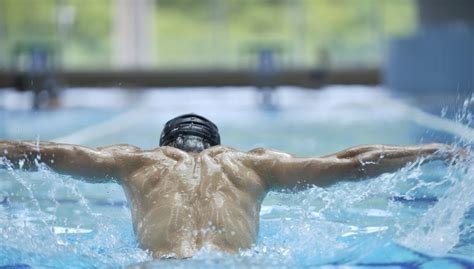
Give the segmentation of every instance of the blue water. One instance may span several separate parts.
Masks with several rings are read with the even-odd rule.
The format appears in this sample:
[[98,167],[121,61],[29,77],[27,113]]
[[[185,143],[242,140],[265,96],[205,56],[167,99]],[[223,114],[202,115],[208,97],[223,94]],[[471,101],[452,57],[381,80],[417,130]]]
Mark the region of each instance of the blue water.
[[[131,266],[195,268],[250,267],[281,267],[348,266],[356,268],[474,268],[474,170],[469,162],[459,162],[446,165],[439,161],[421,166],[421,161],[409,165],[399,171],[364,181],[338,184],[325,189],[314,188],[298,193],[269,193],[262,206],[260,229],[257,244],[252,248],[235,255],[203,251],[190,260],[153,261],[147,252],[139,248],[133,234],[129,209],[120,187],[114,184],[87,184],[53,173],[45,167],[36,172],[0,170],[0,268],[77,268]],[[468,147],[472,141],[462,140],[446,132],[435,131],[413,123],[408,115],[399,110],[390,94],[382,90],[362,87],[338,87],[320,92],[284,89],[277,93],[277,108],[263,108],[256,101],[256,93],[250,90],[211,91],[167,91],[144,93],[137,97],[133,106],[103,109],[71,107],[55,111],[36,112],[0,110],[1,139],[36,139],[49,140],[76,139],[77,143],[93,147],[107,144],[128,143],[147,148],[156,147],[163,123],[169,118],[178,114],[194,111],[215,120],[220,128],[223,143],[244,150],[262,146],[274,148],[302,156],[324,155],[355,145],[368,143],[409,144],[424,142],[454,142]],[[467,125],[472,117],[468,110],[460,111],[457,119]],[[67,93],[66,99],[73,99],[75,93]]]

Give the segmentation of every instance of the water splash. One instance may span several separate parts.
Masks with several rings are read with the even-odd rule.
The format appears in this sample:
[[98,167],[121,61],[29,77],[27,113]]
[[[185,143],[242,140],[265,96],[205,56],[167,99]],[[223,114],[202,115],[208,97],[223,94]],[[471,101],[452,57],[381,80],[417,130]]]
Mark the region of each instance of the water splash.
[[[314,188],[298,193],[270,193],[262,209],[260,233],[256,246],[238,255],[228,255],[204,250],[189,262],[179,264],[182,268],[201,267],[205,264],[217,267],[227,264],[232,267],[240,264],[292,266],[304,266],[343,263],[355,264],[373,261],[375,255],[381,255],[379,249],[390,249],[403,253],[402,249],[391,245],[394,240],[412,249],[432,255],[443,255],[468,253],[466,249],[472,248],[473,242],[462,242],[462,234],[472,234],[472,226],[466,225],[466,213],[474,203],[472,189],[474,171],[468,162],[456,162],[447,168],[440,162],[423,166],[419,160],[393,174],[385,174],[367,181],[342,183],[326,189]],[[88,185],[54,173],[47,168],[35,173],[28,173],[10,170],[5,173],[18,185],[12,189],[24,188],[26,198],[18,200],[12,195],[10,205],[0,210],[0,233],[5,237],[0,244],[0,257],[9,257],[6,264],[25,262],[31,265],[44,265],[49,264],[53,267],[75,264],[79,267],[96,266],[121,266],[149,261],[151,257],[144,251],[139,249],[133,235],[129,208],[101,208],[96,206],[93,198],[87,196],[83,187]],[[404,258],[394,255],[391,259],[398,261],[415,260],[420,261],[420,257],[413,253]],[[31,195],[21,183],[26,181],[33,191],[33,199],[37,200],[38,207],[30,201]],[[19,242],[31,242],[20,249]],[[94,189],[107,187],[95,184]],[[425,197],[437,197],[430,200]],[[435,241],[442,237],[444,241]]]
[[[19,263],[47,267],[116,267],[143,263],[154,266],[190,268],[203,267],[252,267],[267,266],[291,267],[351,264],[360,265],[392,262],[394,266],[450,261],[450,255],[457,255],[471,260],[474,247],[474,190],[474,170],[470,161],[464,160],[445,166],[440,162],[424,166],[421,159],[395,173],[387,174],[365,181],[339,184],[328,189],[314,188],[295,194],[269,193],[261,212],[261,225],[257,245],[237,255],[231,255],[203,250],[191,260],[150,262],[150,255],[138,247],[133,235],[129,209],[121,206],[103,206],[105,194],[100,202],[90,194],[90,186],[56,174],[45,168],[32,174],[11,170],[0,172],[2,194],[10,201],[0,204],[0,262],[5,265]],[[467,126],[472,126],[472,116],[469,111],[474,101],[471,97],[458,113],[456,119]],[[458,138],[456,144],[471,152],[469,140]],[[107,192],[108,185],[94,185],[93,188]],[[445,256],[442,260],[434,259],[429,255]]]
[[[437,196],[439,200],[436,204],[427,210],[418,221],[413,229],[402,231],[407,233],[396,240],[401,244],[416,250],[433,255],[440,256],[451,254],[464,254],[471,253],[474,248],[474,230],[473,219],[470,213],[474,208],[474,191],[472,187],[474,184],[474,175],[473,158],[471,146],[474,141],[472,136],[458,136],[455,141],[458,148],[464,149],[467,156],[458,156],[459,159],[451,162],[443,179],[436,182],[426,183],[422,181],[411,190],[416,190],[427,186],[433,188],[443,185],[447,185],[447,188],[443,188],[444,192]],[[460,123],[466,128],[471,128],[473,124],[473,116],[472,111],[474,103],[474,93],[470,97],[463,99],[458,99],[462,104],[460,109],[454,113],[454,119],[456,123]],[[442,117],[446,117],[449,109],[446,106],[441,112]]]
[[[42,266],[54,268],[61,268],[73,266],[80,267],[86,267],[95,266],[99,267],[122,266],[132,263],[151,259],[150,255],[139,248],[134,238],[128,208],[102,208],[95,206],[93,201],[86,197],[80,187],[85,184],[57,174],[46,168],[40,166],[39,172],[32,173],[10,170],[4,175],[0,175],[2,180],[9,177],[11,185],[8,189],[9,204],[0,206],[0,259],[0,265],[19,264],[27,264],[31,266]],[[111,215],[104,214],[104,210],[108,211]]]
[[400,243],[411,248],[433,255],[441,256],[449,254],[460,242],[461,226],[468,211],[474,204],[474,192],[472,188],[474,184],[474,168],[471,167],[463,178],[457,180],[441,199],[420,218],[419,223],[416,227],[405,236],[399,240]]

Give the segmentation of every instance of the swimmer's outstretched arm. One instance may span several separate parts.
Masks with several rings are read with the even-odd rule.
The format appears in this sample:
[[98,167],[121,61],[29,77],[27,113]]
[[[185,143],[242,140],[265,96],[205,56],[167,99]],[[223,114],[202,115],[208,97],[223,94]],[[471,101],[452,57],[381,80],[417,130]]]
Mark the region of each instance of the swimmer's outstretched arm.
[[298,158],[285,153],[281,153],[269,150],[259,149],[250,152],[251,164],[259,175],[265,179],[270,189],[303,189],[312,185],[323,187],[331,185],[340,181],[351,180],[357,180],[377,176],[386,172],[393,172],[409,163],[421,158],[427,161],[440,160],[445,160],[455,156],[455,152],[452,146],[441,144],[424,144],[426,145],[408,146],[370,145],[353,147],[337,153],[326,156],[315,158]]
[[[48,166],[56,172],[73,176],[91,183],[99,183],[111,181],[120,178],[122,173],[127,165],[124,165],[123,155],[109,148],[104,148],[92,149],[85,147],[76,145],[48,142],[26,141],[4,141],[0,140],[0,159],[7,160],[12,167],[18,169],[36,170],[38,165],[42,163]],[[133,165],[133,162],[128,163]]]

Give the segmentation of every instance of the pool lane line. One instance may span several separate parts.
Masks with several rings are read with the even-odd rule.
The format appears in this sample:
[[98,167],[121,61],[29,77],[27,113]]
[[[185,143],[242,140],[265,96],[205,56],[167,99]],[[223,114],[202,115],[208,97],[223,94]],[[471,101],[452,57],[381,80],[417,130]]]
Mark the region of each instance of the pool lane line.
[[429,128],[434,130],[446,132],[460,137],[471,143],[474,141],[474,129],[452,120],[451,119],[439,117],[423,111],[420,109],[404,104],[400,104],[405,111],[409,120],[421,126]]
[[[145,120],[143,114],[144,108],[136,108],[105,121],[74,132],[68,135],[56,138],[51,141],[55,142],[78,144],[83,144],[92,140],[124,130]],[[442,118],[423,111],[415,107],[410,106],[404,103],[399,102],[400,109],[405,112],[409,120],[421,126],[435,130],[442,131],[456,135],[463,138],[471,143],[474,141],[474,129],[468,127],[462,124],[446,118]]]
[[144,117],[143,108],[135,108],[121,114],[117,116],[94,125],[86,127],[82,129],[75,131],[68,135],[52,139],[51,141],[60,143],[79,144],[84,144],[95,139],[103,137],[112,134],[117,133],[134,125],[136,125],[143,121],[145,121]]

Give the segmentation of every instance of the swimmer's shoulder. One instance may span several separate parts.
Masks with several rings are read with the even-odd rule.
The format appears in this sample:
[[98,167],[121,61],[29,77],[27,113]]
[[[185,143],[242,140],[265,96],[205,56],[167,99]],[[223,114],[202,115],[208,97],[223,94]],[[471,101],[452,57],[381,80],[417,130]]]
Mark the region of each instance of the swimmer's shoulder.
[[241,151],[232,147],[224,145],[218,145],[209,148],[203,151],[203,153],[212,157],[214,157],[223,154],[232,154],[241,152]]
[[251,150],[247,151],[240,150],[229,146],[222,145],[218,145],[207,149],[203,152],[211,156],[223,155],[248,157],[251,156],[260,156],[269,155],[277,157],[295,157],[288,153],[268,148],[259,147]]
[[97,147],[97,150],[101,152],[116,153],[136,153],[144,151],[140,148],[136,146],[128,144],[113,144],[115,145],[110,145],[99,147]]
[[293,155],[283,152],[271,149],[261,147],[253,149],[249,151],[244,151],[227,146],[219,145],[220,146],[215,146],[206,150],[206,154],[213,158],[218,159],[222,158],[231,159],[237,161],[241,161],[245,163],[249,161],[253,161],[263,159],[270,159],[289,158],[294,157]]
[[250,156],[259,157],[264,157],[264,156],[276,158],[285,158],[294,157],[294,156],[288,153],[272,149],[268,148],[258,147],[259,148],[255,148],[247,152]]
[[160,160],[167,157],[166,153],[169,149],[168,150],[163,147],[152,149],[151,150],[147,149],[143,149],[139,147],[133,145],[125,144],[116,144],[102,147],[98,147],[97,150],[104,153],[108,153],[113,155],[121,160],[140,159],[153,161]]

